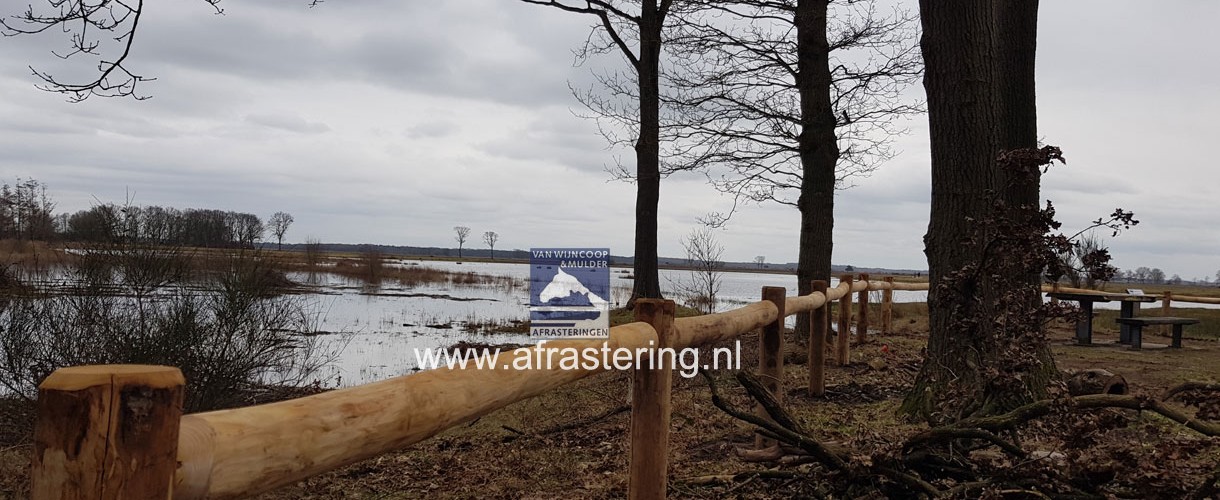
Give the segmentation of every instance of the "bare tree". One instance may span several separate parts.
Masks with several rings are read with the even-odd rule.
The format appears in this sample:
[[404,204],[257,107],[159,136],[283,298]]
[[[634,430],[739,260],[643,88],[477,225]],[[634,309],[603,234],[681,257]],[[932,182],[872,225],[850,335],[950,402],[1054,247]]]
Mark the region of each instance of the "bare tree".
[[[866,175],[893,156],[891,141],[904,130],[893,125],[898,118],[923,111],[921,104],[903,96],[903,92],[917,80],[923,68],[917,48],[916,17],[903,10],[880,13],[874,0],[833,3],[826,0],[698,0],[677,22],[670,50],[684,55],[682,69],[667,73],[675,90],[672,103],[686,128],[683,161],[701,166],[718,189],[734,195],[734,208],[726,214],[713,214],[708,222],[714,225],[724,224],[740,202],[773,202],[795,207],[801,215],[798,249],[798,294],[812,293],[812,280],[830,280],[835,190],[850,185],[851,178]],[[797,320],[797,339],[807,338],[808,318],[804,313]]]
[[254,246],[259,241],[261,241],[265,232],[265,226],[257,216],[253,214],[238,213],[234,215],[235,219],[233,224],[233,228],[235,235],[232,239],[240,246],[249,248]]
[[[661,71],[662,33],[672,6],[673,0],[641,0],[634,2],[611,0],[521,0],[527,3],[548,6],[569,12],[590,15],[597,19],[594,31],[579,54],[582,58],[592,54],[616,51],[626,59],[632,70],[630,75],[616,75],[599,78],[612,95],[629,98],[633,103],[619,106],[593,93],[586,94],[582,101],[599,116],[626,128],[633,135],[636,165],[634,174],[628,175],[637,186],[635,220],[634,271],[635,277],[632,298],[662,298],[658,268],[657,223],[661,170],[661,105],[659,76]],[[614,143],[621,142],[612,132],[606,135]],[[638,8],[638,12],[629,10],[628,5]]]
[[[126,65],[135,43],[137,30],[143,13],[144,1],[94,0],[48,0],[36,8],[34,4],[29,4],[25,12],[6,18],[0,18],[0,32],[5,36],[36,34],[57,29],[69,34],[70,43],[66,51],[52,51],[55,56],[65,59],[80,56],[98,58],[97,72],[93,78],[80,81],[62,80],[49,73],[31,67],[31,71],[41,82],[37,87],[43,90],[65,94],[71,102],[80,102],[91,96],[115,97],[130,96],[140,100],[148,97],[137,94],[137,84],[155,79],[132,72]],[[202,0],[218,13],[223,11],[217,6],[221,0]]]
[[1145,283],[1150,279],[1151,273],[1151,269],[1145,266],[1140,266],[1131,272],[1132,277],[1138,282]]
[[491,254],[491,259],[494,260],[494,249],[495,245],[498,240],[499,236],[497,232],[491,231],[486,231],[483,235],[483,240],[489,247]]
[[765,256],[756,256],[754,260],[754,262],[758,268],[763,268],[765,265],[765,260],[766,260]]
[[1159,268],[1152,268],[1149,274],[1149,279],[1152,284],[1163,284],[1165,281],[1165,273]]
[[282,250],[282,241],[289,227],[294,221],[293,215],[281,211],[273,214],[268,221],[270,228],[277,241],[277,250]]
[[724,249],[717,240],[711,228],[693,229],[681,243],[686,253],[686,259],[691,268],[689,279],[679,280],[676,285],[680,293],[686,297],[688,305],[708,314],[716,312],[717,296],[721,286],[724,267],[722,256]]
[[464,244],[467,240],[471,230],[469,227],[463,226],[454,226],[455,235],[455,239],[459,245],[459,258],[462,258],[462,249]]

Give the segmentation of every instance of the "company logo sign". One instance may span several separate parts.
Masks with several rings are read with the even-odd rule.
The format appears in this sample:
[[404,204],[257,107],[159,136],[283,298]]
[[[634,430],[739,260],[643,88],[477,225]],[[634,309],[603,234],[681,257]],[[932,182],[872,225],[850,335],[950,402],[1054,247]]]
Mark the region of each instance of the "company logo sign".
[[609,311],[610,289],[609,252],[608,248],[532,248],[530,263],[530,336],[540,338],[604,338],[609,336]]

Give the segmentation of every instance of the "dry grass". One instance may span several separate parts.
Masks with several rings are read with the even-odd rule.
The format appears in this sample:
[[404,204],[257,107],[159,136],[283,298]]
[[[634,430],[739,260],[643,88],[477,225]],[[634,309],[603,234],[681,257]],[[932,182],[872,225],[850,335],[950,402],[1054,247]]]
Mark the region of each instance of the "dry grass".
[[325,268],[325,271],[351,278],[369,281],[393,281],[408,287],[433,284],[446,284],[456,286],[491,286],[512,289],[527,286],[524,281],[512,277],[487,275],[473,272],[463,272],[438,269],[420,265],[408,265],[400,267],[393,267],[381,265],[375,274],[370,274],[368,264],[360,259],[335,259],[333,267]]
[[63,252],[61,247],[44,241],[30,241],[10,239],[0,240],[0,267],[12,267],[30,271],[42,271],[51,266],[73,262],[73,256]]

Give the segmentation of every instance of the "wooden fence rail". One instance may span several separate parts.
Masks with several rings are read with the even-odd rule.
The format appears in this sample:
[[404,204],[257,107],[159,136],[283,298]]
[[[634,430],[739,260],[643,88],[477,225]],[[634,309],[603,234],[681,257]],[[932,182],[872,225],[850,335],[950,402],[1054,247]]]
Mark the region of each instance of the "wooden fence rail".
[[[611,328],[608,339],[558,340],[501,354],[508,363],[480,368],[443,367],[367,384],[269,404],[181,416],[181,374],[174,368],[124,365],[63,368],[55,372],[40,385],[32,476],[32,499],[173,498],[181,500],[238,498],[257,494],[424,440],[451,427],[610,368],[602,365],[558,368],[546,358],[559,349],[623,349],[631,352],[633,365],[660,346],[679,349],[715,344],[768,326],[762,340],[762,370],[777,382],[782,379],[782,341],[771,335],[788,315],[812,311],[809,390],[815,395],[824,392],[824,362],[831,302],[850,303],[852,293],[883,290],[882,328],[889,331],[892,290],[928,290],[928,284],[843,278],[834,289],[815,281],[813,294],[785,298],[783,288],[764,291],[765,300],[722,313],[673,319],[672,305],[647,302],[643,311],[637,309],[637,322]],[[668,430],[657,431],[656,424],[667,429],[669,371],[634,374],[630,495],[634,498],[664,498],[665,449],[641,450],[638,446],[653,446]],[[840,318],[840,343],[848,339],[851,310]],[[861,300],[860,316],[867,315],[867,300]],[[1220,299],[1188,298],[1218,304]],[[661,422],[642,429],[642,421]]]
[[[1167,298],[1172,302],[1197,303],[1206,304],[1220,304],[1220,297],[1208,297],[1181,295],[1175,294],[1169,291],[1166,291],[1159,295],[1152,294],[1151,297],[1157,297],[1163,302],[1162,306]],[[1118,296],[1125,296],[1126,294],[1119,293],[1101,292],[1097,290],[1047,285],[1045,284],[1041,286],[1043,292],[1057,291],[1067,293],[1075,293]]]

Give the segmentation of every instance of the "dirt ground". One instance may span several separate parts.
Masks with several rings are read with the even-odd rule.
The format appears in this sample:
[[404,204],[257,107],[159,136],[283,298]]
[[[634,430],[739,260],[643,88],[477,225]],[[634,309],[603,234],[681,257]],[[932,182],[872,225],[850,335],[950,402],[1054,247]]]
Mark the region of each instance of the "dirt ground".
[[[628,411],[613,412],[627,402],[626,374],[611,371],[510,406],[404,450],[370,459],[263,495],[262,499],[557,498],[621,498],[626,496]],[[1031,425],[1020,436],[1022,446],[1093,483],[1086,486],[1112,498],[1184,498],[1220,466],[1220,438],[1208,438],[1147,412],[1094,410],[1086,420],[1052,416]],[[797,419],[820,440],[861,450],[899,446],[905,438],[927,426],[898,418],[895,412],[917,371],[926,335],[926,317],[899,318],[897,335],[873,335],[868,343],[853,347],[850,367],[828,369],[828,395],[814,400],[802,390],[808,374],[803,365],[788,365],[785,371],[785,404]],[[782,466],[742,461],[734,449],[753,443],[753,429],[712,406],[705,380],[675,378],[670,449],[670,496],[676,498],[740,498],[845,497],[825,489],[820,470],[811,464]],[[1134,394],[1158,396],[1169,387],[1188,380],[1220,383],[1220,342],[1188,338],[1184,350],[1148,349],[1139,352],[1113,346],[1083,347],[1070,345],[1071,333],[1067,327],[1052,328],[1055,356],[1061,369],[1105,368],[1125,376]],[[0,448],[0,499],[26,498],[29,444],[11,443]],[[728,371],[713,374],[721,390],[738,408],[749,408],[749,402]],[[727,475],[767,469],[792,472],[792,477],[735,479]],[[755,334],[742,337],[746,366],[756,365]],[[1104,342],[1117,336],[1111,329],[1100,328],[1094,338]],[[1166,338],[1145,334],[1146,343],[1167,343]],[[879,493],[862,492],[848,497],[882,498]],[[553,433],[557,427],[571,424],[573,428]],[[1034,498],[1007,494],[994,498]]]

